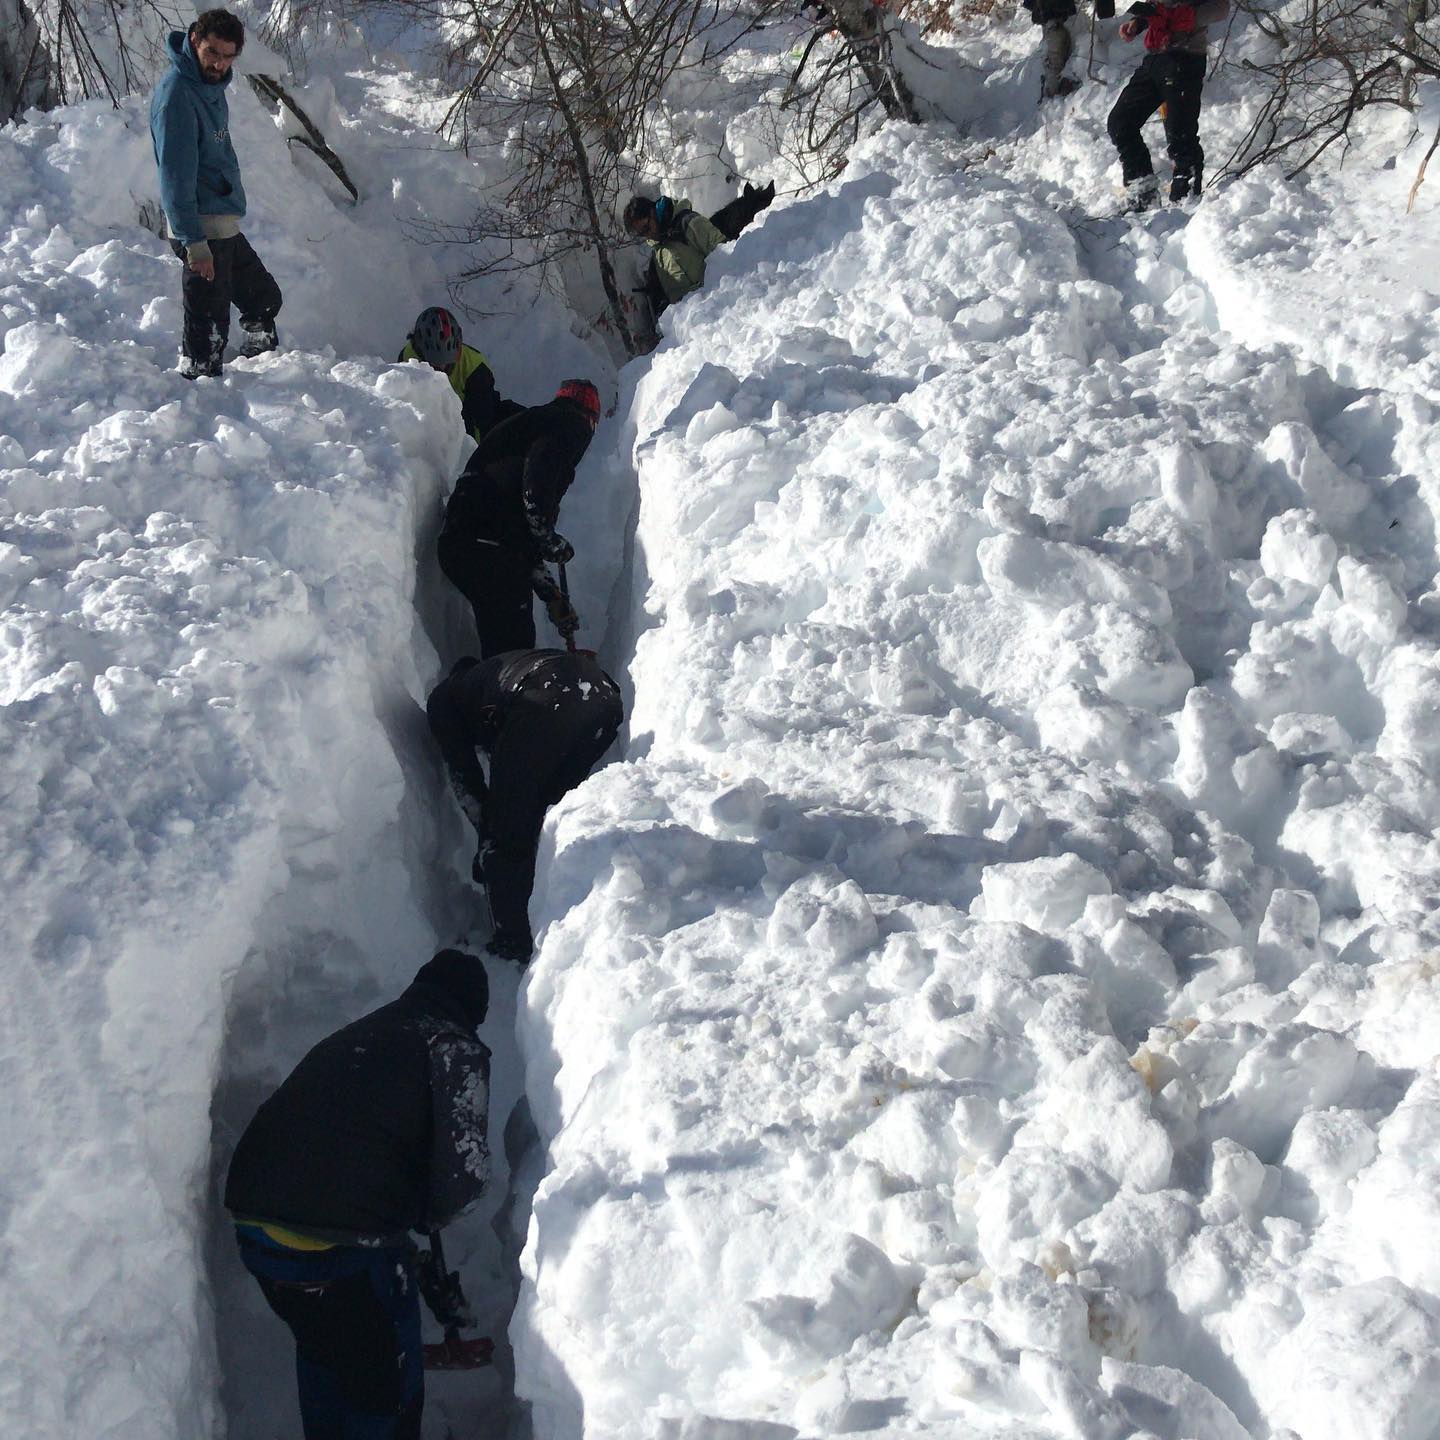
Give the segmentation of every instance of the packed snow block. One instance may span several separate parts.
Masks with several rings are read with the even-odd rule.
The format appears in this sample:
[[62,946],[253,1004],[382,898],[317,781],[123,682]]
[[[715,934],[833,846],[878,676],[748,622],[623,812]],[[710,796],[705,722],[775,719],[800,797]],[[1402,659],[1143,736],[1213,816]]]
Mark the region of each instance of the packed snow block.
[[1324,956],[1319,937],[1320,911],[1315,896],[1309,891],[1278,888],[1270,896],[1260,928],[1255,954],[1256,976],[1274,990],[1282,989]]
[[1331,582],[1338,554],[1336,542],[1308,510],[1292,509],[1269,519],[1261,543],[1260,558],[1265,573],[1273,578],[1295,580],[1319,590]]
[[1377,1128],[1378,1156],[1358,1173],[1352,1184],[1348,1231],[1354,1238],[1357,1270],[1369,1279],[1391,1276],[1432,1296],[1440,1292],[1440,1077],[1432,1070],[1420,1074],[1409,1087],[1401,1104]]
[[1219,498],[1217,488],[1204,457],[1192,444],[1175,444],[1165,448],[1159,459],[1161,492],[1166,503],[1182,519],[1202,528],[1209,527],[1215,517]]
[[994,1279],[991,1321],[1000,1336],[1013,1343],[1017,1341],[1056,1356],[1081,1373],[1093,1378],[1099,1374],[1100,1358],[1090,1336],[1090,1313],[1085,1294],[1074,1284],[1061,1284],[1038,1264],[1023,1263]]
[[797,946],[808,950],[822,965],[846,962],[874,947],[879,938],[875,918],[863,893],[852,880],[814,873],[789,886],[777,899],[766,926],[765,939],[769,948],[782,950]]
[[1351,1208],[1354,1178],[1377,1157],[1378,1143],[1374,1128],[1360,1111],[1333,1109],[1302,1114],[1295,1126],[1281,1162],[1281,1193],[1278,1204],[1282,1212],[1309,1225],[1316,1225],[1323,1216],[1344,1216]]
[[1370,501],[1370,493],[1367,487],[1341,470],[1309,427],[1292,420],[1275,427],[1264,442],[1263,453],[1266,459],[1280,465],[1303,497],[1305,504],[1326,527],[1345,531]]
[[1384,705],[1384,727],[1376,744],[1377,753],[1387,759],[1410,761],[1427,770],[1432,770],[1440,756],[1440,727],[1434,724],[1434,716],[1440,712],[1440,667],[1420,648],[1407,646],[1390,651],[1385,660],[1381,686]]
[[1041,744],[1079,761],[1104,765],[1120,772],[1139,777],[1153,778],[1166,769],[1175,749],[1170,731],[1163,721],[1150,711],[1109,699],[1098,687],[1070,682],[1047,693],[1035,708],[1035,719]]
[[1364,645],[1388,650],[1406,623],[1408,605],[1404,594],[1379,566],[1347,556],[1340,556],[1336,566],[1340,592],[1343,602],[1339,615],[1330,620],[1333,630],[1339,620],[1354,620],[1362,633],[1353,643],[1346,643],[1343,637],[1337,636],[1337,647],[1346,653],[1353,653]]
[[1171,618],[1170,600],[1164,591],[1134,573],[1128,573],[1104,557],[1074,545],[1056,543],[1030,536],[1004,535],[982,541],[978,548],[981,570],[988,585],[998,595],[1036,604],[1054,612],[1077,603],[1099,605],[1111,603],[1157,625],[1165,625]]
[[100,358],[90,354],[88,346],[57,323],[27,322],[7,330],[4,337],[4,354],[0,358],[0,391],[17,398],[35,395],[48,396],[65,377],[90,373],[90,367]]
[[1228,1138],[1240,1142],[1268,1165],[1279,1160],[1298,1120],[1306,1112],[1336,1104],[1346,1095],[1357,1075],[1358,1056],[1354,1045],[1342,1036],[1300,1024],[1283,1025],[1268,1033],[1253,1025],[1209,1023],[1201,1025],[1174,1045],[1170,1057],[1195,1083],[1201,1103],[1199,1122],[1202,1133],[1210,1139]]
[[1020,1378],[1040,1402],[1054,1431],[1068,1440],[1129,1440],[1133,1430],[1122,1408],[1102,1392],[1089,1378],[1077,1374],[1074,1368],[1057,1357],[1035,1348],[1021,1351],[1019,1363]]
[[1250,1434],[1225,1404],[1203,1385],[1182,1371],[1165,1366],[1128,1363],[1107,1357],[1102,1364],[1101,1384],[1137,1429],[1165,1440],[1249,1440]]
[[1178,750],[1171,775],[1194,805],[1242,831],[1252,828],[1258,816],[1267,816],[1278,801],[1287,777],[1274,750],[1262,741],[1228,697],[1210,688],[1196,686],[1189,691],[1174,727]]
[[1192,673],[1169,633],[1120,605],[1077,603],[1060,610],[1045,629],[1034,628],[1035,615],[1027,616],[1033,630],[1028,638],[1036,653],[1036,679],[1090,686],[1108,698],[1126,705],[1164,713],[1179,704],[1192,684]]
[[1098,1041],[1054,1075],[1028,1123],[1017,1135],[1017,1143],[1034,1143],[1043,1135],[1062,1153],[1094,1167],[1141,1194],[1163,1188],[1170,1180],[1173,1152],[1165,1127],[1152,1118],[1150,1094],[1117,1040],[1107,1039]]
[[1112,886],[1101,872],[1075,855],[1070,854],[1010,864],[987,865],[982,877],[982,894],[971,907],[976,916],[992,922],[1010,922],[1025,925],[1044,934],[1060,936],[1083,915],[1091,896],[1109,896]]
[[1190,1196],[1174,1187],[1134,1196],[1122,1189],[1115,1198],[1076,1225],[1073,1232],[1086,1269],[1094,1272],[1103,1284],[1141,1301],[1166,1286],[1169,1269],[1180,1259],[1190,1238],[1202,1222],[1199,1209]]
[[877,1247],[855,1234],[842,1237],[822,1294],[817,1298],[789,1295],[766,1296],[746,1302],[745,1310],[753,1319],[752,1332],[757,1340],[795,1365],[808,1367],[819,1361],[845,1352],[861,1335],[893,1326],[912,1298],[904,1277]]
[[1268,1352],[1266,1365],[1258,1373],[1260,1393],[1275,1421],[1311,1440],[1431,1440],[1440,1406],[1440,1305],[1432,1293],[1418,1292],[1394,1278],[1338,1288],[1306,1300],[1303,1320]]
[[1039,1263],[1053,1243],[1082,1222],[1099,1212],[1115,1195],[1120,1183],[1092,1163],[1069,1159],[1043,1146],[1035,1148],[1012,1148],[994,1171],[980,1182],[975,1202],[980,1253],[986,1264],[998,1272],[1006,1271],[1023,1259]]

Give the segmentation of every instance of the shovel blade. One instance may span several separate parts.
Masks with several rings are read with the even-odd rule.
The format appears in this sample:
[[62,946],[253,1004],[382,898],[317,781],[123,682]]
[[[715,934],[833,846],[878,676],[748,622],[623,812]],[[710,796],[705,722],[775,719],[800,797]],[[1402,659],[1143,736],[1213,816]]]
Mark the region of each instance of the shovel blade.
[[449,1335],[443,1342],[423,1345],[424,1368],[428,1370],[468,1370],[482,1368],[492,1363],[494,1344],[489,1337],[462,1338],[457,1335]]

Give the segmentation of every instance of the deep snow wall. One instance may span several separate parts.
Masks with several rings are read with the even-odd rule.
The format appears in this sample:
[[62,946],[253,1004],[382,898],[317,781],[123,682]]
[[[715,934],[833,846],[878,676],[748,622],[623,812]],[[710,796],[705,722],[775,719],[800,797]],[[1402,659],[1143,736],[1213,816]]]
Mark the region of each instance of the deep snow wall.
[[[514,1327],[520,1385],[543,1437],[964,1433],[1018,1436],[1425,1436],[1440,1393],[1434,1090],[1436,797],[1431,757],[1435,476],[1404,473],[1414,400],[1353,389],[1281,347],[1250,349],[1215,327],[1215,297],[1184,266],[1183,217],[1069,227],[1038,187],[965,169],[961,145],[934,132],[894,128],[867,144],[828,192],[770,215],[711,265],[705,290],[666,316],[670,337],[625,392],[642,495],[634,559],[635,700],[628,757],[558,809],[536,887],[541,946],[521,999],[528,1092],[551,1156],[536,1202]],[[1391,391],[1429,384],[1414,368]]]
[[[250,1106],[314,1039],[399,989],[435,945],[433,882],[415,871],[439,850],[434,814],[416,808],[404,767],[424,745],[423,697],[440,663],[415,617],[416,560],[461,457],[458,402],[441,376],[364,354],[391,350],[440,270],[399,226],[407,204],[457,162],[372,119],[350,154],[360,176],[385,175],[372,205],[344,209],[291,162],[281,133],[242,87],[231,110],[255,205],[250,231],[290,296],[280,326],[288,344],[337,344],[360,358],[302,349],[231,366],[224,383],[187,384],[173,372],[180,313],[177,263],[135,219],[155,184],[143,104],[75,106],[4,132],[0,181],[10,219],[0,246],[0,726],[7,1008],[0,1045],[8,1094],[0,1279],[7,1346],[0,1398],[9,1431],[29,1437],[191,1437],[222,1429],[205,1243],[213,1214],[211,1094],[227,1057],[262,1054],[271,1068],[244,1074]],[[386,168],[387,146],[414,150]]]

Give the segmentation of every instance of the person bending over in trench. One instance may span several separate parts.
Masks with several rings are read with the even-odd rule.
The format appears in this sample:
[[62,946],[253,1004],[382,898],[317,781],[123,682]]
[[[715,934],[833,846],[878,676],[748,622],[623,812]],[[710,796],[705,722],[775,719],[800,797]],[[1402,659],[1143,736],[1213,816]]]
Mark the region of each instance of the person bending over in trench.
[[532,596],[540,595],[560,633],[568,639],[579,623],[546,566],[547,561],[563,565],[574,557],[574,547],[555,529],[561,504],[601,416],[599,392],[588,380],[566,380],[549,403],[519,411],[490,430],[472,454],[447,503],[436,552],[443,573],[471,604],[483,657],[536,645]]
[[268,1304],[293,1331],[303,1433],[307,1440],[418,1440],[424,1396],[418,1280],[410,1230],[437,1230],[476,1204],[488,1179],[487,1121],[490,1053],[476,1033],[488,1010],[488,980],[479,958],[446,949],[424,964],[402,996],[320,1041],[257,1112],[240,1139],[229,1168],[224,1201],[234,1221],[242,1261],[258,1282]]
[[[487,890],[494,932],[486,950],[504,958],[527,962],[534,948],[527,909],[534,882],[536,854],[546,809],[581,783],[613,743],[624,718],[619,688],[590,653],[531,648],[481,660],[462,658],[426,702],[429,722],[450,773],[452,786],[479,839],[473,875]],[[489,755],[488,784],[476,751]]]

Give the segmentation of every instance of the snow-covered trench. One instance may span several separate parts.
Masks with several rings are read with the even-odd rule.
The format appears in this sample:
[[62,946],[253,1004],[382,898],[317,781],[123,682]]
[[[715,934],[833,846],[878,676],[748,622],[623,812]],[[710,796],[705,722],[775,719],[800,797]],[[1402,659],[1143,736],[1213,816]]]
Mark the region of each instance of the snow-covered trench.
[[[238,1265],[219,1200],[228,1153],[255,1106],[316,1039],[397,993],[438,946],[454,943],[479,920],[462,829],[424,726],[423,699],[444,665],[472,644],[430,561],[441,499],[462,459],[458,403],[442,376],[377,360],[441,286],[436,257],[404,240],[405,209],[469,204],[456,159],[370,118],[343,147],[366,201],[351,211],[293,167],[282,137],[242,88],[232,100],[232,122],[252,185],[252,236],[287,290],[282,354],[230,365],[223,383],[186,383],[173,370],[180,309],[175,261],[135,220],[155,186],[143,101],[72,107],[6,130],[0,148],[0,334],[0,808],[6,920],[0,966],[11,1001],[0,1023],[6,1169],[0,1184],[0,1408],[7,1432],[34,1440],[132,1440],[287,1433],[296,1422],[289,1340]],[[449,1248],[490,1331],[503,1334],[511,1290],[489,1222],[508,1186],[500,1132],[518,1095],[513,970],[492,967],[496,1184],[490,1203],[456,1230]],[[582,347],[543,304],[525,322],[534,353],[501,370],[521,399],[538,400],[581,364]],[[505,1376],[441,1376],[431,1388],[427,1435],[500,1409]],[[612,585],[612,570],[577,573],[577,595],[594,622]]]
[[1440,1093],[1434,908],[1433,634],[1406,611],[1427,582],[1383,549],[1398,505],[1422,538],[1431,496],[1379,468],[1392,402],[1345,389],[1280,349],[1250,350],[1216,330],[1203,286],[1155,294],[1156,259],[1129,251],[1122,222],[1094,253],[1025,187],[961,169],[959,150],[933,131],[893,129],[865,145],[829,192],[766,216],[667,320],[671,335],[625,393],[642,498],[631,573],[634,702],[628,756],[564,805],[551,828],[536,893],[542,944],[521,998],[527,1088],[550,1158],[535,1204],[513,1337],[520,1389],[545,1440],[885,1435],[1415,1437],[1427,1436],[1440,1395]]

